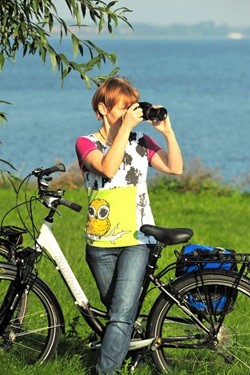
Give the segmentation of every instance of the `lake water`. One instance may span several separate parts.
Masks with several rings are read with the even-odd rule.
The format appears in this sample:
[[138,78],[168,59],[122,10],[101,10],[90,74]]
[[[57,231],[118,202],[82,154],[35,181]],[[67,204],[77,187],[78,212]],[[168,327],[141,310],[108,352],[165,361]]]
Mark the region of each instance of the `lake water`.
[[[141,100],[163,105],[167,108],[184,157],[184,161],[199,158],[204,165],[213,168],[218,168],[225,181],[229,182],[232,178],[240,176],[245,179],[250,169],[250,40],[197,41],[143,40],[110,40],[95,41],[99,46],[107,51],[117,53],[119,59],[120,75],[128,76],[141,93]],[[10,101],[13,105],[0,105],[0,110],[8,113],[8,122],[0,130],[0,157],[14,164],[19,170],[19,174],[23,176],[36,167],[40,166],[49,167],[59,158],[68,166],[76,161],[74,146],[77,137],[97,130],[100,126],[91,107],[91,100],[94,91],[89,91],[75,72],[66,79],[62,90],[58,73],[52,73],[49,61],[44,66],[38,56],[28,56],[24,58],[18,57],[16,66],[7,62],[0,77],[0,100]],[[148,124],[144,122],[137,127],[155,138],[163,146],[163,138]],[[98,74],[102,75],[114,68],[109,63]],[[65,52],[71,48],[70,41],[65,41],[64,46]]]

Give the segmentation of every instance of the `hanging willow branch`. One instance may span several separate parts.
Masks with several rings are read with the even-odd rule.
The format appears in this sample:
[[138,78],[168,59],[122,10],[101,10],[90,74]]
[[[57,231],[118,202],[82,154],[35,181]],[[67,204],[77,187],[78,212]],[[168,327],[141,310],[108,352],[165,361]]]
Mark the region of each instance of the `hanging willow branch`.
[[[24,0],[16,1],[6,0],[0,4],[0,73],[2,70],[6,59],[15,61],[16,54],[20,47],[22,47],[23,55],[39,53],[42,60],[45,64],[48,55],[53,69],[60,72],[62,83],[67,75],[72,71],[77,71],[88,88],[91,88],[91,81],[97,85],[106,78],[101,76],[95,77],[91,77],[91,72],[95,66],[99,67],[108,60],[115,65],[117,64],[117,57],[115,53],[110,53],[106,52],[89,40],[82,40],[75,35],[64,20],[59,15],[53,0]],[[64,0],[72,17],[75,21],[78,28],[83,28],[82,21],[88,13],[91,20],[96,24],[99,34],[105,26],[111,35],[120,21],[125,23],[132,28],[124,14],[131,11],[124,7],[113,9],[119,1],[111,1],[108,4],[102,1],[78,0]],[[71,37],[74,58],[80,55],[82,58],[80,63],[69,59],[65,54],[61,53],[52,46],[50,42],[50,38],[55,28],[60,29],[60,41],[66,37]],[[110,75],[115,74],[118,69],[116,66]]]

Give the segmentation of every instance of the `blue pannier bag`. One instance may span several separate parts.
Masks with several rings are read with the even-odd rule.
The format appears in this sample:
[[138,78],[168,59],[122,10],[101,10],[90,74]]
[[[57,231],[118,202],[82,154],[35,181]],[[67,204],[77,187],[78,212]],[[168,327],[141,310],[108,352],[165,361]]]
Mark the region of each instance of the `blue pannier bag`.
[[[235,252],[232,250],[227,250],[217,247],[213,247],[195,244],[188,244],[182,248],[180,253],[177,253],[176,276],[179,277],[187,274],[191,272],[199,272],[205,269],[210,269],[237,270],[237,266],[235,260]],[[215,285],[199,287],[194,288],[194,291],[189,293],[188,298],[191,307],[195,313],[202,314],[211,314],[218,315],[224,313],[228,313],[232,311],[235,300],[237,296],[237,292],[232,288]]]

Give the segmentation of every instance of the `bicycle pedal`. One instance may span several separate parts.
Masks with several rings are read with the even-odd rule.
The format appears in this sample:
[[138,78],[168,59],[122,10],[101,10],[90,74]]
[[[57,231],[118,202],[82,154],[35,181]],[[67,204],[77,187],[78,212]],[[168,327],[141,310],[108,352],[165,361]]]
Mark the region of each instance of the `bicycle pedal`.
[[97,341],[97,337],[96,333],[92,332],[89,336],[89,343],[91,343]]
[[91,350],[95,350],[100,348],[101,346],[101,341],[93,341],[95,342],[90,342],[89,345],[88,345]]

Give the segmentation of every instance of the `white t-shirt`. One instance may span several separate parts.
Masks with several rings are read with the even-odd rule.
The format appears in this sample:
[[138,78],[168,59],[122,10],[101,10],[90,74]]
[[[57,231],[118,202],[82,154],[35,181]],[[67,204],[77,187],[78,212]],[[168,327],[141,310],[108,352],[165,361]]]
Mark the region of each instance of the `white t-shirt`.
[[148,167],[152,156],[161,148],[154,140],[140,132],[131,132],[126,148],[123,160],[115,176],[111,179],[105,178],[95,174],[87,170],[84,165],[84,161],[87,155],[92,151],[98,149],[105,155],[110,147],[104,144],[92,134],[85,137],[78,137],[76,144],[76,150],[80,166],[83,174],[85,187],[87,191],[88,199],[88,215],[85,233],[87,243],[99,247],[119,247],[135,245],[143,243],[155,243],[154,239],[140,232],[141,225],[146,224],[150,224],[154,225],[154,221],[151,209],[146,182]]

